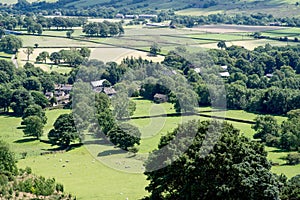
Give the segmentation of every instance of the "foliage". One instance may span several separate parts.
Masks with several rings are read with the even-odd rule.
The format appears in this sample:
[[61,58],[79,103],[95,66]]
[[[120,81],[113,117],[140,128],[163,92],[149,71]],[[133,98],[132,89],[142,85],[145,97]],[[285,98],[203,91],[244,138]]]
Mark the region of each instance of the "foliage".
[[13,92],[11,100],[11,104],[10,105],[14,112],[14,114],[18,116],[22,116],[24,111],[27,107],[33,103],[33,100],[30,94],[27,90],[20,88],[22,89],[17,89],[17,90]]
[[32,47],[27,47],[24,51],[24,52],[27,56],[27,61],[29,61],[29,58],[32,53],[33,55],[34,48]]
[[[163,152],[156,149],[149,158],[146,165],[146,171],[147,178],[150,182],[146,188],[151,194],[146,199],[241,199],[278,199],[279,195],[279,182],[276,177],[270,171],[271,166],[267,159],[263,146],[240,135],[238,130],[226,123],[221,123],[214,121],[210,122],[206,121],[201,122],[191,121],[181,125],[171,133],[161,139],[159,149],[165,148]],[[209,148],[202,142],[209,139],[204,136],[211,133],[211,139],[217,139],[217,142],[209,154],[205,156],[201,156]],[[151,171],[152,167],[157,165],[162,162],[166,162],[170,165],[155,171]],[[181,148],[191,141],[191,144],[187,151],[183,152]],[[221,138],[214,136],[218,131]],[[196,134],[194,138],[191,135]],[[175,139],[175,141],[170,140]]]
[[5,52],[10,53],[14,53],[18,52],[18,51],[21,47],[22,49],[23,43],[21,39],[16,37],[17,36],[10,35],[9,35],[5,36],[5,37],[1,39],[0,44],[0,48]]
[[87,34],[89,36],[103,37],[114,36],[124,34],[124,30],[121,23],[115,23],[107,21],[102,21],[104,22],[95,23],[97,22],[89,23],[83,26],[83,33]]
[[110,141],[114,144],[122,149],[127,150],[128,150],[129,147],[133,147],[136,144],[140,144],[140,140],[141,134],[138,128],[130,124],[124,123],[117,125],[108,132],[108,136]]
[[300,198],[300,175],[295,175],[297,176],[293,177],[289,180],[288,180],[283,189],[281,193],[281,197],[279,197],[283,200],[296,200]]
[[255,119],[255,123],[252,127],[256,132],[256,134],[254,136],[255,139],[260,139],[264,142],[266,142],[267,138],[269,135],[277,137],[279,136],[280,128],[276,120],[273,116],[268,115],[264,116],[265,115],[260,115]]
[[41,106],[35,104],[33,105],[29,105],[25,110],[22,117],[23,120],[30,116],[36,116],[40,118],[43,124],[46,124],[47,122],[47,118],[45,112],[42,108]]
[[292,150],[299,150],[300,144],[300,126],[299,117],[294,117],[290,119],[287,119],[289,120],[283,122],[281,129],[282,129],[282,132],[280,140],[280,144],[281,148],[291,151]]
[[150,54],[154,56],[155,56],[159,53],[161,52],[161,48],[157,43],[153,43],[150,48]]
[[44,124],[41,118],[35,115],[31,115],[33,116],[29,116],[24,119],[23,124],[25,125],[25,129],[24,127],[23,131],[26,137],[27,136],[32,136],[37,138],[39,140],[43,133],[43,130]]
[[287,164],[289,165],[293,165],[300,164],[300,153],[289,153],[285,159],[287,160]]
[[10,150],[8,144],[7,144],[1,140],[0,141],[0,175],[4,174],[4,175],[8,173],[11,174],[15,174],[17,173],[17,169],[16,162],[14,155]]
[[61,114],[56,120],[54,124],[54,129],[53,129],[48,133],[48,137],[50,141],[54,144],[57,144],[65,146],[69,146],[71,142],[73,142],[77,140],[80,140],[80,138],[79,134],[76,129],[74,120],[72,114]]

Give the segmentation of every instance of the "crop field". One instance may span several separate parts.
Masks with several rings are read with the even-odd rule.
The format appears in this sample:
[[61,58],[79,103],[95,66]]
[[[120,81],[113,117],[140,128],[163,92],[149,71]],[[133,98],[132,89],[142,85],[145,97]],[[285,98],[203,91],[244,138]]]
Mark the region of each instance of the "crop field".
[[50,54],[54,52],[57,52],[65,48],[35,48],[33,52],[34,53],[30,55],[29,60],[28,62],[27,60],[27,56],[24,51],[25,49],[23,48],[22,50],[21,48],[18,54],[18,58],[19,64],[20,66],[24,66],[26,63],[27,62],[31,63],[47,72],[55,71],[61,73],[69,73],[72,69],[72,68],[65,65],[58,65],[60,66],[54,65],[48,58],[46,62],[47,63],[36,63],[36,59],[39,54],[40,53],[44,51],[48,52]]
[[40,48],[41,47],[50,47],[55,48],[53,47],[60,48],[72,47],[85,46],[95,46],[97,45],[93,44],[87,42],[81,41],[65,38],[54,37],[42,36],[20,35],[22,36],[18,36],[23,40],[23,46],[25,47],[29,46],[30,47],[34,47],[34,44],[38,44]]
[[202,25],[204,26],[200,26],[193,28],[184,28],[187,30],[204,32],[215,33],[249,33],[266,31],[282,29],[286,29],[282,27],[270,26],[256,26],[238,25]]

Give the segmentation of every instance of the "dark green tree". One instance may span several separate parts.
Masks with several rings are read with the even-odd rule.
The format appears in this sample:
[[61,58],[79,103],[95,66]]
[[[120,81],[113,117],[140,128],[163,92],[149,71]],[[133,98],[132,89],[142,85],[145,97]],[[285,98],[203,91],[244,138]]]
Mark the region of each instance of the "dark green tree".
[[7,35],[7,36],[1,39],[0,44],[0,48],[4,51],[8,53],[14,53],[18,52],[19,49],[22,48],[23,44],[22,40],[13,35]]
[[45,112],[42,108],[41,106],[37,105],[33,104],[35,105],[31,105],[27,107],[29,108],[26,108],[22,117],[22,118],[24,121],[27,117],[32,116],[36,116],[40,118],[43,124],[46,124],[47,122],[47,118]]
[[10,105],[13,110],[15,115],[20,116],[22,116],[24,111],[29,105],[33,104],[33,99],[29,92],[27,90],[20,88],[22,89],[17,89],[17,90],[13,92],[11,100],[11,104]]
[[8,174],[6,173],[12,174],[16,174],[18,170],[17,171],[16,160],[14,155],[15,154],[10,151],[8,144],[0,140],[0,175],[3,174]]
[[54,124],[54,129],[53,129],[48,133],[48,137],[50,141],[54,144],[58,144],[64,146],[69,146],[71,142],[75,142],[76,140],[80,140],[80,138],[79,134],[76,129],[75,124],[73,117],[73,114],[61,114],[56,120]]
[[[215,121],[205,121],[201,122],[191,121],[180,126],[166,136],[161,139],[159,146],[159,150],[155,150],[146,163],[146,170],[147,180],[151,182],[145,189],[150,192],[150,196],[145,198],[158,200],[163,199],[195,199],[208,200],[212,199],[219,200],[246,199],[244,200],[261,199],[270,200],[279,199],[279,182],[274,174],[270,171],[271,166],[266,157],[266,153],[262,144],[250,140],[239,133],[232,125]],[[153,167],[164,166],[159,163],[169,163],[168,166],[153,171]],[[207,148],[212,145],[213,140],[217,142],[206,156]],[[188,150],[181,149],[190,143]],[[163,147],[164,151],[160,151]]]
[[297,175],[288,180],[283,189],[280,196],[281,200],[296,200],[300,199],[300,175]]
[[36,139],[40,139],[40,138],[43,134],[43,132],[44,124],[42,120],[39,116],[33,115],[31,116],[29,116],[24,119],[23,123],[25,126],[25,128],[23,130],[25,136],[29,136],[36,137]]
[[225,41],[220,41],[217,43],[217,47],[222,49],[226,49],[227,47]]
[[256,132],[254,136],[255,139],[260,139],[264,142],[266,142],[268,134],[269,135],[277,137],[278,137],[280,133],[280,127],[277,122],[277,121],[273,116],[269,115],[260,115],[255,118],[255,123],[252,127]]
[[129,147],[133,147],[136,144],[140,144],[140,140],[141,134],[138,128],[130,124],[124,123],[125,124],[121,124],[117,125],[108,132],[108,136],[110,141],[114,144],[122,149],[127,150],[128,150]]
[[153,56],[157,56],[157,54],[161,52],[161,48],[157,43],[153,43],[150,48],[150,54]]

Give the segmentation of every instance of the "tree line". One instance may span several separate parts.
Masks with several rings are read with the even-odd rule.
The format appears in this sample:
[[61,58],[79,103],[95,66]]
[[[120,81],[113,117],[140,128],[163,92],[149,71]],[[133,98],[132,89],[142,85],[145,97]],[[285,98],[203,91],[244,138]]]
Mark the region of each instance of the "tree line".
[[124,34],[124,29],[121,23],[115,22],[117,23],[112,22],[105,21],[96,23],[98,22],[89,23],[83,26],[83,33],[84,33],[89,36],[104,37],[122,35],[120,34]]
[[19,15],[11,15],[5,12],[0,14],[0,26],[4,29],[11,30],[22,29],[26,29],[28,33],[41,35],[43,31],[43,30],[53,28],[51,27],[56,27],[57,31],[59,29],[71,29],[74,27],[80,27],[84,25],[86,23],[87,19],[82,17],[72,18],[57,17],[49,18],[39,15],[30,15],[30,14],[25,16]]

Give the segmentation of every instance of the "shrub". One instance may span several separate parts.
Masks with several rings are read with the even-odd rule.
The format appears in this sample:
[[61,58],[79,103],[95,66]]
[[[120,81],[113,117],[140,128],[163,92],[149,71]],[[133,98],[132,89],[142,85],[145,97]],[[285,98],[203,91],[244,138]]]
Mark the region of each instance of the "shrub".
[[300,164],[300,153],[290,153],[290,155],[289,153],[285,159],[287,160],[287,164],[289,165],[293,165]]

